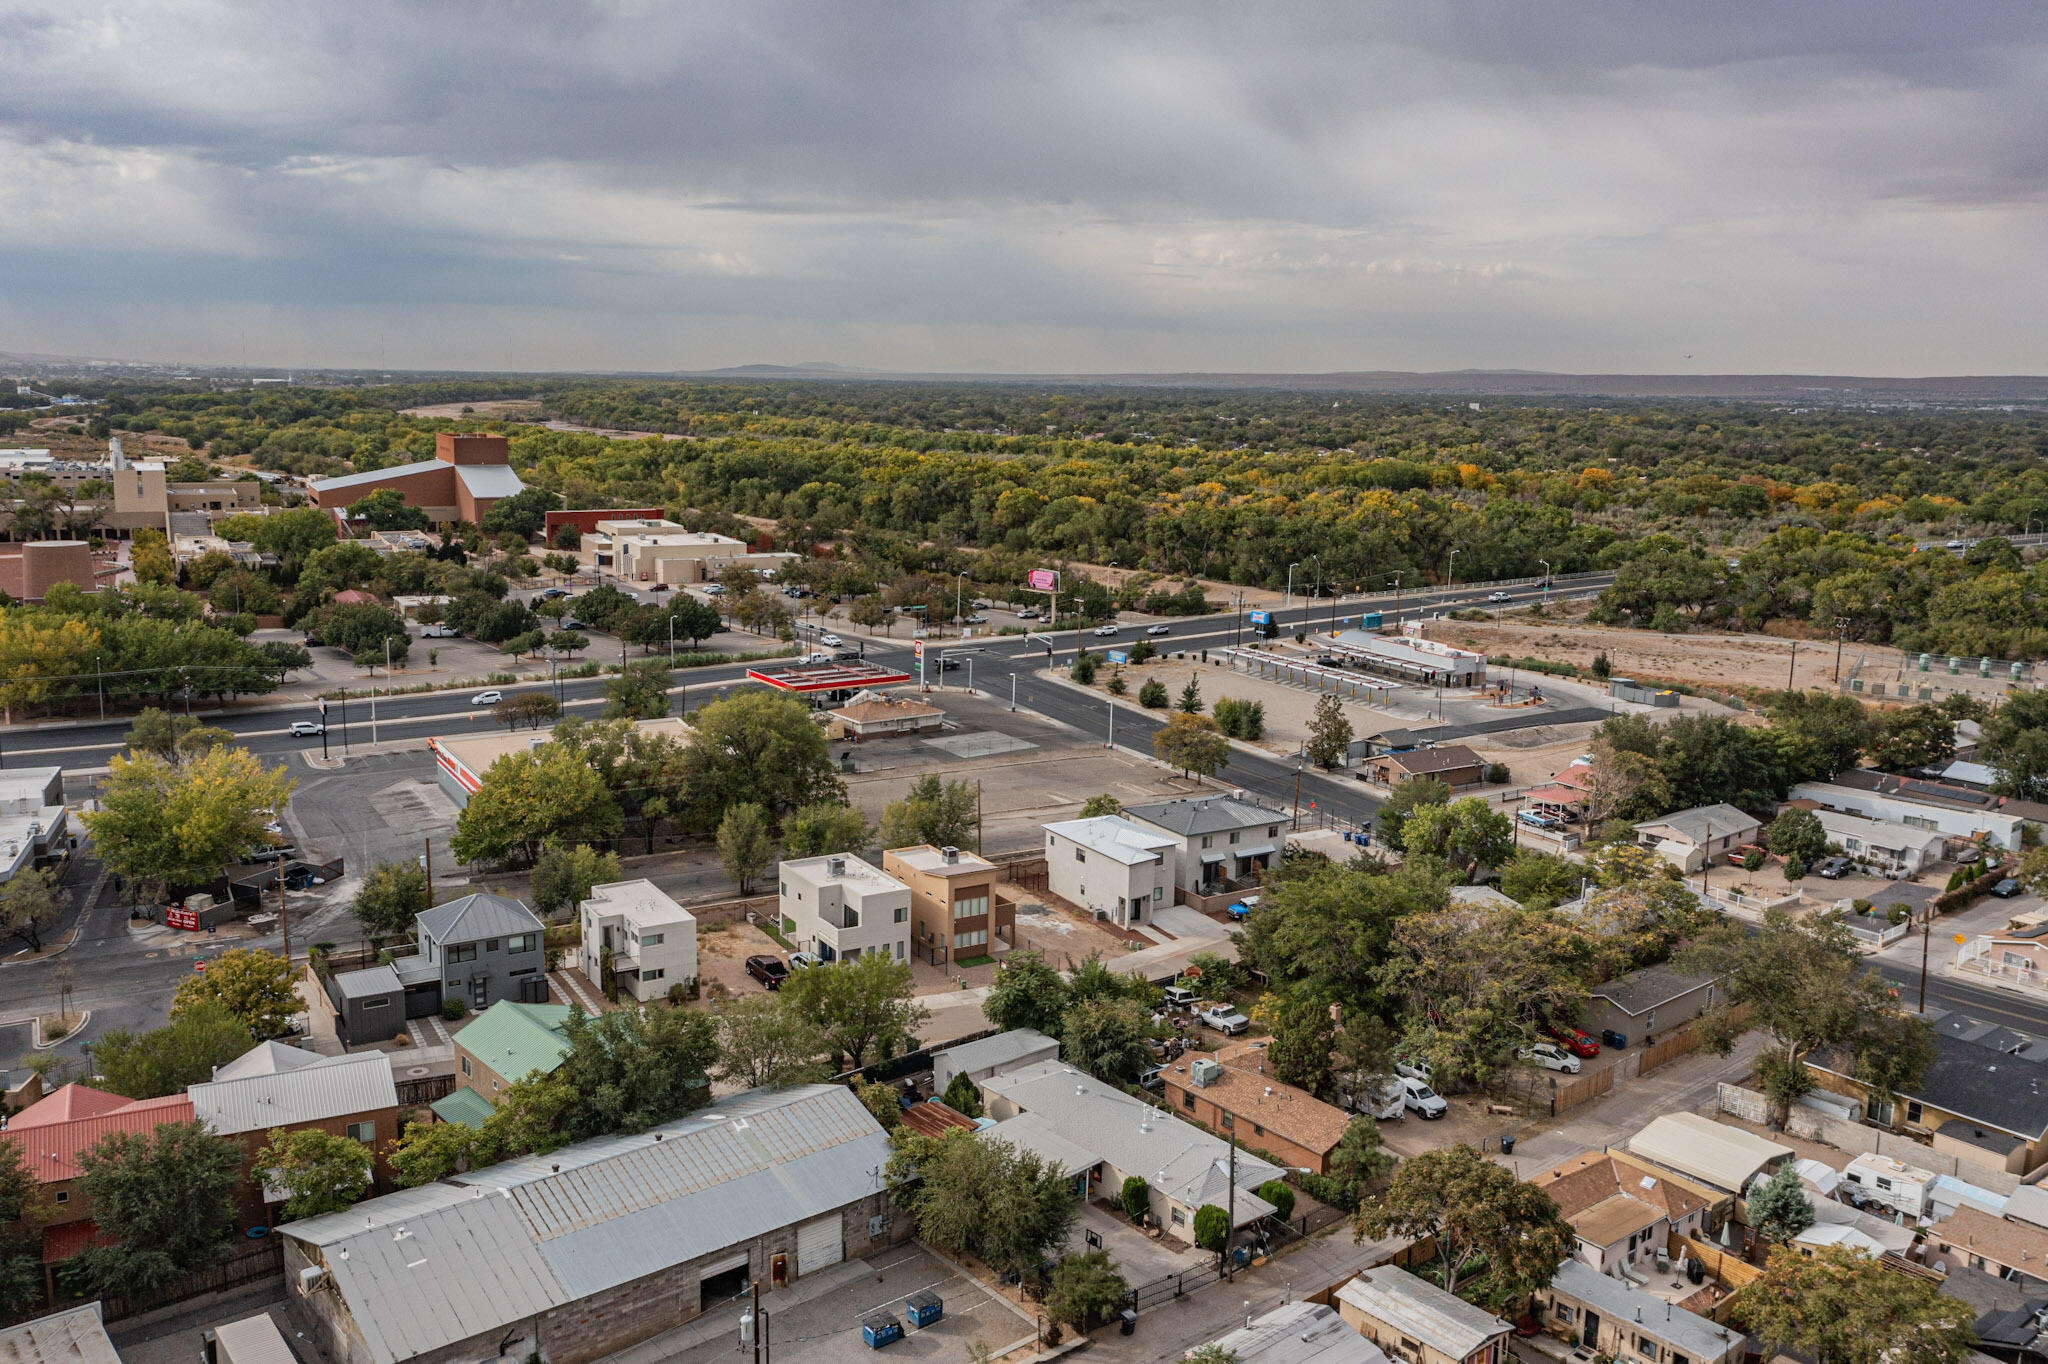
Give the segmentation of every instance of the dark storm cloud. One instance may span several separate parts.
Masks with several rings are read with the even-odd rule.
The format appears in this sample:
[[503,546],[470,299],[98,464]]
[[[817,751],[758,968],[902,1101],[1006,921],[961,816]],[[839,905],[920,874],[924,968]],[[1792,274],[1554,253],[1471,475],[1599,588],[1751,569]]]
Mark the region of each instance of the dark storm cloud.
[[[255,332],[300,360],[365,361],[373,336],[393,364],[520,363],[636,367],[822,356],[870,365],[1256,369],[1511,364],[1564,368],[2043,369],[2039,271],[2048,152],[2048,22],[2025,4],[1407,5],[662,3],[265,6],[224,1],[106,6],[0,1],[0,145],[28,189],[0,207],[0,253],[37,265],[0,290],[0,348],[187,354]],[[490,354],[457,355],[478,316],[492,319]]]

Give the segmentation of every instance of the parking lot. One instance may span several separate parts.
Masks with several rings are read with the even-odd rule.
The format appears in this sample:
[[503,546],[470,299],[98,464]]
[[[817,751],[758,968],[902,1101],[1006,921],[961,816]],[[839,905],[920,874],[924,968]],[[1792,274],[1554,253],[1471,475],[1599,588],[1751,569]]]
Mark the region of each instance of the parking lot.
[[[887,1347],[886,1358],[958,1361],[966,1357],[969,1344],[979,1340],[995,1351],[1033,1335],[1036,1323],[1030,1315],[973,1282],[942,1257],[912,1242],[861,1261],[831,1268],[762,1298],[772,1356],[782,1364],[821,1364],[866,1356],[860,1323],[872,1313],[887,1311],[904,1327],[903,1339]],[[729,1364],[739,1341],[737,1307],[715,1310],[707,1319],[624,1354],[624,1364],[682,1361],[686,1364]],[[904,1299],[926,1289],[938,1294],[944,1305],[944,1318],[924,1329],[913,1329],[904,1315]]]

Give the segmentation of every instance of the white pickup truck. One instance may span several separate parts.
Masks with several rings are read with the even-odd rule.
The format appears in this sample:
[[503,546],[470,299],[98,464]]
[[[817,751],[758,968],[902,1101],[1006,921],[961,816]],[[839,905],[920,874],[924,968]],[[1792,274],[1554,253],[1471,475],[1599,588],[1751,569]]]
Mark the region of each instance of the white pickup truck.
[[1216,1004],[1201,1010],[1198,1014],[1199,1021],[1205,1026],[1229,1035],[1235,1035],[1245,1032],[1249,1026],[1249,1019],[1231,1004]]

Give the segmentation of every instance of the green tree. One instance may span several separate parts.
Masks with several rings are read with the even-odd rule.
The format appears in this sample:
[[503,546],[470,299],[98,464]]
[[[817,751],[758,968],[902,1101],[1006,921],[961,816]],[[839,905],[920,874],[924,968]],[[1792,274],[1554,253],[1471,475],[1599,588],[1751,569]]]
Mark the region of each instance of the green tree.
[[902,1107],[896,1091],[891,1085],[878,1081],[856,1080],[853,1086],[856,1095],[885,1132],[895,1132],[902,1124]]
[[1765,830],[1764,843],[1770,851],[1788,859],[1809,863],[1817,860],[1826,853],[1828,842],[1826,831],[1815,814],[1805,809],[1789,808],[1776,816]]
[[1760,1186],[1750,1189],[1747,1200],[1749,1226],[1765,1241],[1775,1245],[1786,1245],[1814,1223],[1814,1210],[1805,1193],[1797,1168],[1787,1163]]
[[147,706],[136,717],[123,744],[129,753],[151,753],[168,761],[175,761],[188,755],[230,743],[234,737],[229,731],[206,725],[195,717],[171,713]]
[[400,1138],[385,1154],[397,1184],[403,1187],[414,1187],[435,1182],[450,1175],[493,1163],[498,1157],[495,1147],[482,1131],[458,1123],[440,1122],[430,1123],[408,1122]]
[[551,842],[563,845],[608,840],[623,828],[623,816],[599,773],[577,752],[552,741],[530,750],[503,755],[487,770],[480,785],[459,816],[451,849],[463,861],[535,860],[543,846]]
[[1852,1249],[1831,1246],[1807,1255],[1785,1246],[1772,1251],[1762,1275],[1744,1289],[1733,1309],[1733,1321],[1763,1341],[1770,1353],[1792,1352],[1821,1364],[1962,1364],[1973,1355],[1975,1309],[1960,1299],[1944,1295],[1936,1283],[1914,1276],[1902,1275]]
[[729,807],[717,830],[716,841],[722,866],[728,876],[737,883],[742,897],[751,894],[754,881],[775,861],[774,844],[768,829],[766,812],[758,804],[743,802]]
[[1378,1124],[1368,1117],[1354,1117],[1346,1126],[1343,1134],[1327,1160],[1329,1176],[1350,1194],[1354,1208],[1361,1203],[1364,1195],[1377,1187],[1395,1168],[1395,1158],[1383,1148]]
[[1830,779],[1838,772],[1853,768],[1863,749],[1873,740],[1872,717],[1861,701],[1849,695],[1812,692],[1782,692],[1768,705],[1789,781]]
[[793,1008],[822,1024],[827,1048],[847,1058],[851,1069],[867,1064],[870,1054],[883,1061],[915,1047],[914,1033],[931,1015],[912,998],[912,974],[909,962],[898,962],[878,952],[795,970],[781,988]]
[[581,844],[567,848],[551,843],[543,848],[534,865],[530,881],[533,908],[543,916],[554,918],[576,911],[597,885],[618,881],[623,873],[617,854]]
[[2037,800],[2048,790],[2048,690],[2009,694],[1996,712],[1982,722],[1978,759],[1994,768],[1994,789],[1998,794]]
[[214,1262],[234,1235],[235,1191],[241,1179],[242,1151],[233,1141],[212,1135],[201,1122],[161,1123],[151,1133],[121,1132],[109,1134],[81,1155],[77,1189],[91,1208],[97,1226],[114,1244],[92,1246],[70,1263],[92,1291],[102,1295],[148,1295]]
[[1030,1028],[1050,1037],[1057,1037],[1068,1002],[1067,983],[1037,949],[1017,948],[1003,959],[983,1003],[984,1016],[998,1029]]
[[42,1229],[52,1209],[47,1196],[27,1163],[22,1146],[6,1141],[0,1150],[0,1310],[10,1314],[30,1313],[45,1306],[42,1261]]
[[1095,1249],[1080,1253],[1070,1253],[1060,1258],[1052,1268],[1044,1301],[1048,1318],[1080,1330],[1090,1322],[1106,1319],[1122,1307],[1129,1293],[1128,1282],[1104,1250]]
[[747,1088],[780,1088],[825,1078],[825,1069],[819,1060],[826,1046],[822,1028],[776,991],[727,1001],[718,1012],[719,1058],[717,1078]]
[[43,933],[59,920],[68,900],[59,887],[55,868],[25,868],[0,885],[0,930],[22,943],[30,952],[40,952],[43,947]]
[[886,1174],[893,1199],[913,1216],[919,1239],[952,1254],[972,1253],[998,1272],[1034,1275],[1047,1252],[1064,1242],[1075,1220],[1078,1194],[1060,1170],[1034,1153],[1020,1151],[1008,1142],[953,1129],[938,1139],[911,1134],[898,1137]]
[[137,583],[171,584],[175,579],[176,573],[175,563],[163,532],[146,527],[135,531],[131,545],[130,564]]
[[215,1000],[195,1001],[165,1026],[137,1034],[125,1028],[109,1029],[93,1041],[92,1058],[96,1086],[135,1100],[178,1094],[193,1084],[211,1079],[215,1069],[243,1055],[256,1043],[249,1026]]
[[1255,741],[1263,737],[1265,728],[1263,702],[1221,696],[1214,704],[1210,712],[1225,736],[1241,740]]
[[1205,708],[1201,695],[1198,678],[1191,674],[1180,693],[1176,703],[1176,710],[1187,715],[1200,715]]
[[304,1006],[295,988],[296,972],[284,958],[263,950],[234,948],[209,961],[206,971],[186,976],[178,985],[171,1007],[171,1019],[175,1022],[208,1005],[216,1005],[245,1026],[258,1040],[284,1036]]
[[1150,1209],[1150,1187],[1142,1176],[1133,1175],[1125,1177],[1120,1192],[1120,1204],[1133,1225],[1142,1225]]
[[845,804],[845,789],[834,769],[822,728],[811,720],[807,706],[799,700],[749,689],[705,706],[688,717],[697,732],[682,761],[690,799],[701,828],[714,829],[730,806],[746,801],[757,802],[776,818],[803,806],[824,801]]
[[1083,804],[1079,813],[1078,818],[1089,818],[1121,814],[1123,810],[1122,802],[1114,796],[1106,793],[1100,793],[1087,799]]
[[363,520],[370,529],[379,531],[422,530],[428,527],[428,519],[423,509],[407,505],[403,494],[393,488],[381,488],[359,499],[349,507],[349,516]]
[[947,780],[935,774],[926,774],[915,779],[903,799],[885,805],[878,836],[885,849],[926,844],[937,847],[978,848],[979,788],[967,779]]
[[1185,776],[1214,776],[1229,764],[1229,744],[1212,718],[1180,711],[1170,716],[1166,725],[1153,735],[1152,745],[1155,756],[1169,767],[1181,770]]
[[1280,1179],[1273,1179],[1259,1186],[1255,1193],[1275,1208],[1275,1216],[1282,1222],[1289,1221],[1296,1202],[1294,1191]]
[[1451,790],[1447,783],[1429,775],[1408,778],[1394,785],[1376,817],[1375,827],[1383,843],[1398,852],[1406,849],[1404,830],[1409,816],[1417,809],[1426,806],[1447,806],[1451,798]]
[[606,701],[602,716],[607,719],[623,718],[637,720],[658,718],[667,714],[670,706],[668,690],[673,680],[673,667],[667,659],[655,658],[641,660],[628,664],[622,673],[606,681],[603,688]]
[[1528,850],[1521,850],[1514,853],[1500,868],[1500,890],[1509,897],[1530,908],[1549,908],[1573,898],[1579,893],[1582,872],[1576,864],[1555,855]]
[[366,872],[352,906],[353,913],[368,935],[380,938],[398,937],[411,933],[418,915],[430,907],[429,885],[425,869],[417,860],[382,862]]
[[942,1101],[955,1111],[971,1118],[979,1118],[982,1114],[978,1090],[970,1076],[965,1071],[957,1072],[949,1082],[942,1096]]
[[495,722],[506,726],[509,731],[515,731],[522,724],[536,730],[562,716],[562,705],[554,696],[542,691],[530,691],[504,698],[493,706],[492,715]]
[[1150,709],[1164,709],[1168,703],[1168,693],[1166,687],[1159,679],[1153,678],[1145,681],[1141,686],[1138,693],[1138,702],[1142,707]]
[[1403,826],[1404,851],[1410,856],[1438,857],[1469,880],[1474,879],[1482,868],[1497,867],[1506,862],[1514,849],[1514,827],[1509,817],[1481,798],[1470,797],[1445,805],[1426,805],[1413,810]]
[[1088,999],[1072,1004],[1063,1016],[1060,1032],[1062,1056],[1068,1063],[1107,1083],[1132,1082],[1150,1057],[1145,1043],[1151,1032],[1149,1014],[1145,1006],[1131,999]]
[[1193,1233],[1196,1245],[1201,1249],[1212,1252],[1223,1252],[1230,1228],[1228,1213],[1224,1208],[1213,1204],[1205,1204],[1197,1211],[1193,1224]]
[[1070,675],[1074,681],[1084,686],[1092,685],[1099,669],[1099,658],[1094,654],[1083,648],[1077,655],[1070,668]]
[[541,534],[545,523],[545,513],[560,508],[561,499],[556,493],[540,487],[527,487],[514,495],[497,500],[480,520],[479,528],[487,534],[515,533],[524,539],[531,539]]
[[1520,1181],[1510,1169],[1487,1158],[1467,1142],[1410,1157],[1400,1165],[1381,1200],[1363,1205],[1355,1220],[1359,1233],[1377,1238],[1392,1235],[1434,1239],[1443,1268],[1443,1285],[1454,1293],[1468,1259],[1481,1255],[1496,1289],[1518,1297],[1546,1285],[1577,1243],[1573,1233],[1544,1189]]
[[785,818],[783,825],[783,855],[787,860],[862,851],[871,845],[875,834],[866,817],[859,809],[829,801],[812,803],[798,808]]
[[719,1061],[717,1023],[707,1014],[690,1010],[660,1008],[644,1010],[619,1009],[595,1017],[572,1011],[562,1030],[570,1048],[552,1078],[575,1095],[562,1120],[563,1135],[572,1142],[602,1135],[637,1133],[684,1116],[710,1102],[710,1073]]
[[1876,719],[1867,753],[1868,762],[1879,770],[1896,773],[1945,765],[1955,755],[1955,721],[1935,705],[1917,705],[1884,713]]
[[150,886],[171,888],[209,884],[226,863],[264,842],[264,811],[282,809],[297,784],[281,769],[267,770],[245,749],[215,748],[174,765],[152,754],[112,755],[100,798],[101,808],[82,815],[103,866],[127,878]]
[[314,1129],[289,1130],[271,1129],[267,1145],[256,1154],[254,1177],[259,1184],[284,1190],[288,1196],[282,1209],[287,1219],[299,1219],[343,1210],[361,1199],[369,1189],[372,1176],[372,1148],[360,1141]]
[[1306,753],[1310,760],[1326,770],[1335,767],[1347,757],[1354,730],[1335,694],[1327,694],[1318,700],[1311,721]]

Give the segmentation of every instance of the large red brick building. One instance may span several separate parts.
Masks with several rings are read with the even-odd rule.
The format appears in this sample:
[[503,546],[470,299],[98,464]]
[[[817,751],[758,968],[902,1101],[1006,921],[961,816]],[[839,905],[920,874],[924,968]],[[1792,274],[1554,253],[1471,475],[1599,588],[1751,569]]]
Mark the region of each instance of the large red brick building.
[[461,521],[476,525],[497,501],[523,491],[524,485],[509,467],[509,440],[504,436],[440,433],[436,439],[436,454],[433,460],[316,481],[311,485],[318,507],[339,512],[374,492],[387,488],[399,492],[407,505],[421,509],[435,525]]

